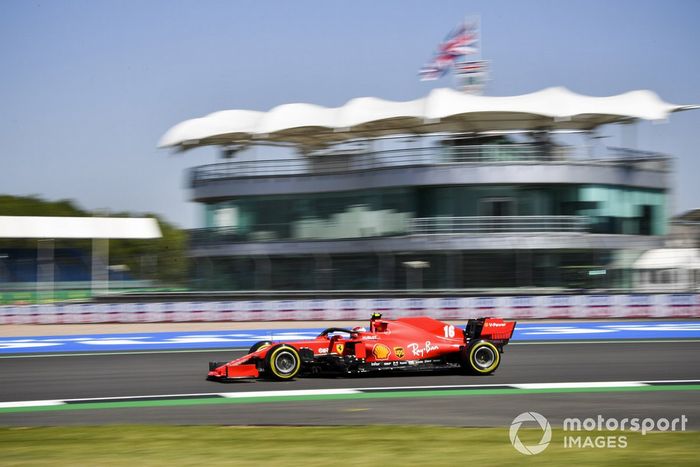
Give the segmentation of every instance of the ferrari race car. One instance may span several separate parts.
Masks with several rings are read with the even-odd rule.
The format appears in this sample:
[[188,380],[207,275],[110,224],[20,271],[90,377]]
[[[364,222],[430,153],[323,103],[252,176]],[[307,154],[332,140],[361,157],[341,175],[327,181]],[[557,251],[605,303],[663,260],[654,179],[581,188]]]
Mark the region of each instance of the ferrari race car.
[[289,342],[261,341],[252,346],[247,355],[229,362],[209,362],[208,380],[221,381],[261,377],[277,380],[289,380],[298,375],[347,375],[390,370],[439,370],[451,368],[461,369],[469,373],[483,375],[493,373],[499,365],[503,348],[511,337],[516,324],[496,318],[471,319],[463,330],[452,325],[429,317],[414,317],[391,320],[382,319],[381,314],[376,313],[371,316],[368,330],[358,327],[352,329],[336,328],[325,329],[313,340]]

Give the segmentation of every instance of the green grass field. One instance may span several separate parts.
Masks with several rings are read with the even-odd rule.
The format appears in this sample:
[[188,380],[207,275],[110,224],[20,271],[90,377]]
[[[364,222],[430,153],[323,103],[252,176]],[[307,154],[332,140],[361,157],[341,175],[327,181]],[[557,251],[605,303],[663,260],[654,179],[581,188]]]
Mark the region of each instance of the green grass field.
[[[700,432],[638,434],[616,432],[627,436],[627,449],[563,448],[563,431],[554,429],[552,442],[544,452],[533,456],[520,455],[510,444],[507,428],[458,428],[423,426],[292,427],[150,426],[99,426],[81,427],[0,428],[0,466],[63,465],[69,466],[122,465],[264,465],[359,465],[378,466],[419,465],[423,466],[444,465],[612,465],[656,466],[661,465],[697,465],[700,457]],[[540,430],[520,430],[520,439],[527,444],[538,442]]]

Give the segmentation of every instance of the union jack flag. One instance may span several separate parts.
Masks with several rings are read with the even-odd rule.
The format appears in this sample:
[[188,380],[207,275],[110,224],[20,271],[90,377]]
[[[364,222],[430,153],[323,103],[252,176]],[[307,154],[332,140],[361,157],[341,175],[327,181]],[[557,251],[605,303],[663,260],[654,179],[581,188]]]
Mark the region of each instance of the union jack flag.
[[477,21],[469,23],[462,23],[452,30],[439,45],[432,59],[427,64],[423,66],[419,72],[419,76],[421,80],[433,80],[443,77],[460,57],[478,53],[479,27]]
[[477,23],[462,23],[449,34],[447,35],[445,39],[438,47],[439,52],[448,55],[455,57],[474,54],[478,53],[478,28]]

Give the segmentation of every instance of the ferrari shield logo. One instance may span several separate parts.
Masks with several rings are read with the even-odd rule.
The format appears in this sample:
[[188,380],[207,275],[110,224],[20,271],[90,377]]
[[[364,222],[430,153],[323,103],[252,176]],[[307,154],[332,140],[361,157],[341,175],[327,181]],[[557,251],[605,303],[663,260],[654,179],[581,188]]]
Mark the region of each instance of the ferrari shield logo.
[[338,344],[336,344],[335,349],[337,354],[342,354],[344,349],[344,344],[340,343]]
[[397,358],[404,358],[405,354],[404,349],[401,347],[394,347],[394,354],[395,354]]

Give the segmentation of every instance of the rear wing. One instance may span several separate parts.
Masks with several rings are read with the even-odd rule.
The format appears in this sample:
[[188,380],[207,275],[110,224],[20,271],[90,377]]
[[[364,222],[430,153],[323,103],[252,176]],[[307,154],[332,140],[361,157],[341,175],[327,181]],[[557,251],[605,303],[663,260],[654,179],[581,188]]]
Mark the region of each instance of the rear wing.
[[465,340],[468,342],[475,340],[484,339],[506,345],[511,338],[517,322],[511,321],[507,322],[499,318],[483,317],[485,318],[469,319],[465,331]]

